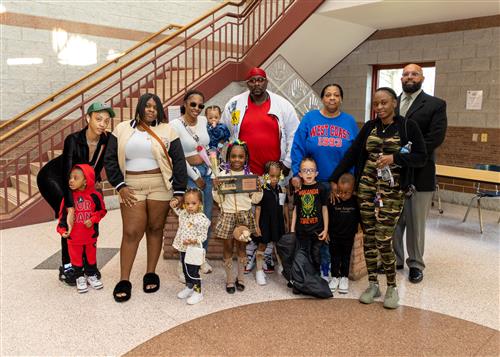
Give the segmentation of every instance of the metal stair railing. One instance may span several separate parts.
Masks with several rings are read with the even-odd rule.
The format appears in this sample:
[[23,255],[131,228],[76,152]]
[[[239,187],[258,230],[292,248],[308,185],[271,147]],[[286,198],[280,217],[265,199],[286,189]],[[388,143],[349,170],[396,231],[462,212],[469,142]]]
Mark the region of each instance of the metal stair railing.
[[[116,110],[118,121],[132,118],[135,111],[132,101],[144,91],[152,91],[159,95],[165,107],[179,99],[187,89],[206,79],[229,62],[239,62],[286,12],[296,0],[252,0],[254,1],[225,2],[208,13],[164,38],[152,46],[103,76],[68,96],[28,121],[22,128],[18,127],[0,138],[0,144],[5,143],[7,139],[29,127],[36,127],[33,131],[1,151],[0,156],[6,161],[0,168],[0,193],[2,201],[2,213],[7,214],[24,204],[36,194],[30,188],[27,197],[22,198],[18,187],[9,187],[9,177],[14,174],[17,180],[19,175],[28,173],[30,162],[38,162],[41,167],[48,151],[60,148],[65,137],[70,133],[80,129],[85,123],[85,107],[92,102],[98,100],[111,104]],[[74,119],[54,133],[49,130],[67,118]],[[31,187],[31,175],[28,175],[28,187]],[[9,193],[15,201],[9,205]],[[15,152],[16,148],[25,147],[20,152]],[[112,121],[113,128],[116,121]]]

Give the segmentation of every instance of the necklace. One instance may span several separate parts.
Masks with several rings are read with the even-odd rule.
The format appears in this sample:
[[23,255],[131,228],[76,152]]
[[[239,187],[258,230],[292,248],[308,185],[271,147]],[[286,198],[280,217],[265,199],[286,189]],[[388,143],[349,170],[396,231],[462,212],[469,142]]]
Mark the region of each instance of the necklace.
[[386,131],[394,122],[391,122],[391,123],[384,127],[384,125],[385,124],[381,123],[382,127],[382,133],[385,133]]

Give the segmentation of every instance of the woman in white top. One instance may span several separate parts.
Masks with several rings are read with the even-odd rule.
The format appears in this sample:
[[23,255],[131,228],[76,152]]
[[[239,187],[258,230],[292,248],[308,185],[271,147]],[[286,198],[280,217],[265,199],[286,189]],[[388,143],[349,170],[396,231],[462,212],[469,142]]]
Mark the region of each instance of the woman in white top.
[[131,296],[132,285],[129,279],[140,241],[146,234],[147,266],[143,281],[143,290],[147,293],[156,292],[160,286],[160,278],[155,272],[162,246],[163,229],[169,209],[169,202],[174,199],[181,206],[186,186],[187,177],[185,160],[181,144],[176,132],[165,121],[164,109],[158,96],[147,92],[139,98],[134,119],[118,124],[109,139],[104,161],[108,180],[119,193],[120,204],[123,226],[123,233],[120,251],[120,281],[112,292],[117,303],[127,301]]
[[[184,96],[181,108],[182,116],[178,119],[171,121],[170,124],[178,134],[181,142],[186,160],[188,176],[188,182],[187,187],[198,188],[203,192],[203,211],[207,218],[211,220],[213,204],[211,170],[200,155],[208,149],[210,139],[208,134],[207,125],[207,117],[200,115],[204,107],[204,96],[200,91],[194,90],[189,90]],[[201,268],[202,273],[209,273],[213,270],[206,261]],[[209,229],[207,240],[203,242],[204,249],[207,250],[210,233]]]

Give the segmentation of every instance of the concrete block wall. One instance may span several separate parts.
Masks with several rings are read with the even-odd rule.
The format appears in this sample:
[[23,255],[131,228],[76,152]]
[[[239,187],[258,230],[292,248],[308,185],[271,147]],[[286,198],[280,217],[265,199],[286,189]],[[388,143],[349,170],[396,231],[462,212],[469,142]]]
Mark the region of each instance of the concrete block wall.
[[[500,87],[500,27],[483,28],[428,35],[372,40],[363,43],[312,86],[318,93],[326,83],[337,82],[343,86],[345,94],[343,109],[352,114],[361,122],[367,120],[366,92],[370,93],[372,65],[417,62],[436,62],[436,72],[435,95],[447,101],[447,110],[449,126],[500,129],[499,111]],[[465,110],[466,90],[483,90],[483,106],[481,111]]]
[[[199,1],[195,0],[183,0],[163,2],[117,1],[77,1],[58,2],[8,1],[2,2],[10,19],[10,24],[5,24],[5,17],[0,17],[1,35],[1,71],[0,76],[2,90],[0,96],[1,107],[0,120],[8,119],[19,113],[70,83],[78,79],[105,62],[110,49],[117,53],[125,51],[147,35],[155,32],[170,23],[186,24],[219,4],[220,0]],[[47,29],[47,23],[67,31],[69,38],[79,37],[96,45],[96,63],[85,65],[69,65],[61,64],[58,58],[59,51],[53,48],[53,28]],[[8,58],[28,58],[41,58],[44,63],[31,65],[7,65]],[[98,25],[103,29],[97,34],[93,33]],[[83,32],[74,32],[75,24]],[[31,16],[28,21],[26,16]]]
[[[437,152],[437,164],[471,167],[478,163],[493,164],[500,164],[500,27],[493,26],[485,28],[465,28],[460,31],[443,31],[439,33],[408,36],[401,29],[399,37],[385,38],[376,34],[362,44],[315,83],[313,87],[318,93],[326,83],[338,82],[344,89],[343,110],[354,115],[360,125],[369,118],[369,108],[371,88],[372,72],[373,65],[394,64],[414,62],[435,62],[436,70],[435,95],[447,101],[448,130],[445,141]],[[466,203],[475,189],[472,182],[461,181],[452,185],[441,178],[440,185],[442,189],[463,193],[457,202]],[[466,94],[468,90],[483,90],[482,110],[466,110]],[[481,134],[487,134],[488,140],[481,142]],[[490,208],[500,209],[498,204]]]

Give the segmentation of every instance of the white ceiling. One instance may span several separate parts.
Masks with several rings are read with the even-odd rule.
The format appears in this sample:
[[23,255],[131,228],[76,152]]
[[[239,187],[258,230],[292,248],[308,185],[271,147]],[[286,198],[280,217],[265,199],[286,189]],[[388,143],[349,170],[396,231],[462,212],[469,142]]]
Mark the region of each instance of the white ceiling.
[[339,0],[326,0],[315,13],[379,30],[448,21],[500,14],[500,0],[471,0],[467,1],[461,0],[369,0],[360,1]]

